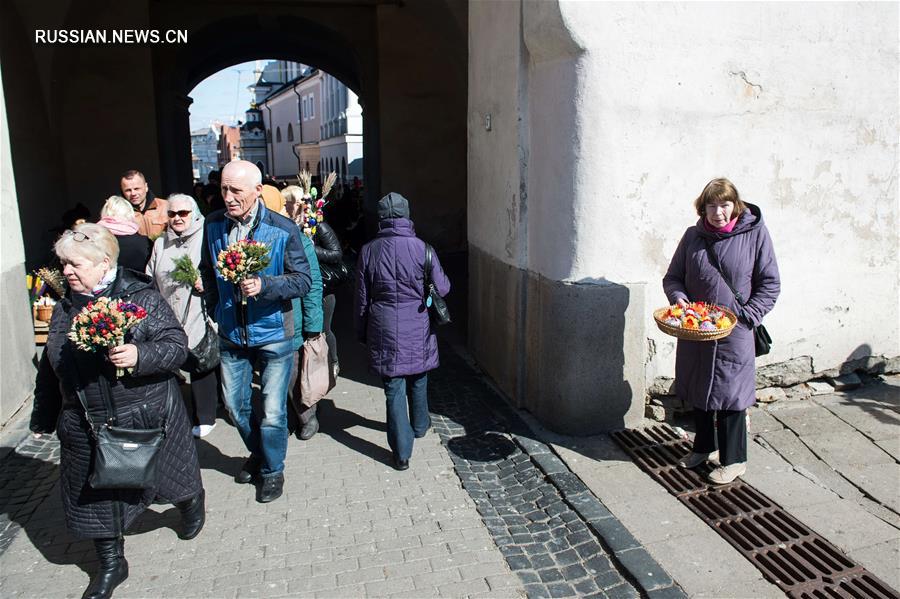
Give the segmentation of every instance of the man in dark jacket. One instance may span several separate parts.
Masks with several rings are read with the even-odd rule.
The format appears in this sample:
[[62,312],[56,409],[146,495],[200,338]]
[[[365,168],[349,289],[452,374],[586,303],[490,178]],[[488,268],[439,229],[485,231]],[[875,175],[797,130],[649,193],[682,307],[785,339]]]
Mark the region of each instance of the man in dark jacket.
[[[224,402],[246,446],[251,454],[235,480],[239,483],[260,482],[257,500],[264,503],[275,500],[282,495],[284,462],[288,437],[286,404],[292,364],[294,325],[291,300],[305,295],[311,287],[311,275],[298,228],[292,221],[267,209],[260,199],[262,187],[260,173],[255,165],[246,161],[232,161],[222,171],[222,193],[226,208],[207,215],[201,262],[201,271],[208,312],[219,325],[222,382]],[[231,243],[247,238],[269,245],[270,264],[259,274],[246,278],[238,285],[228,282],[216,272],[216,258]],[[254,366],[258,364],[262,384],[263,416],[261,420],[254,418],[251,406],[252,389],[251,384]],[[249,299],[243,304],[241,295]]]

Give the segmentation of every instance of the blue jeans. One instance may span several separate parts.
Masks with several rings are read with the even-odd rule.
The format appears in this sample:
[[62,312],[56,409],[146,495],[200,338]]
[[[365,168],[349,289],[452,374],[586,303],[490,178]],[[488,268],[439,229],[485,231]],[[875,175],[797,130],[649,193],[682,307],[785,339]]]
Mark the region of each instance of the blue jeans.
[[414,437],[423,437],[430,425],[427,396],[427,372],[415,375],[382,378],[386,397],[388,442],[397,460],[409,460],[412,450]]
[[[288,388],[291,376],[293,348],[292,341],[288,340],[251,348],[236,347],[226,342],[220,343],[222,385],[225,405],[248,450],[260,460],[260,474],[264,477],[283,472],[288,438],[286,405]],[[258,362],[260,372],[263,414],[259,417],[253,414],[251,385],[254,365]]]

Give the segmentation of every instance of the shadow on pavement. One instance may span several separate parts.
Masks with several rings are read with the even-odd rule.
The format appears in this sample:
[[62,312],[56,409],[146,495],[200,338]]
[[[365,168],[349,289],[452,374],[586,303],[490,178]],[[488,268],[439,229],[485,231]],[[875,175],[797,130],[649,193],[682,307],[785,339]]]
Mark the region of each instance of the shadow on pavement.
[[[95,569],[95,555],[92,541],[73,538],[67,531],[60,493],[58,488],[59,466],[51,462],[13,452],[3,460],[3,490],[12,492],[0,501],[0,512],[24,531],[32,544],[48,562],[59,565],[77,565],[83,572],[92,573]],[[17,532],[14,525],[3,531],[1,548],[4,552]]]
[[320,434],[325,434],[347,447],[363,455],[381,463],[388,465],[392,465],[392,455],[390,451],[374,443],[351,434],[345,429],[360,426],[379,431],[386,432],[386,426],[384,422],[372,420],[356,413],[337,407],[333,400],[326,398],[318,402],[318,415],[321,425]]
[[243,464],[246,459],[247,455],[235,456],[230,456],[223,454],[219,448],[203,439],[196,439],[196,445],[201,469],[215,470],[230,477],[236,476],[240,471]]

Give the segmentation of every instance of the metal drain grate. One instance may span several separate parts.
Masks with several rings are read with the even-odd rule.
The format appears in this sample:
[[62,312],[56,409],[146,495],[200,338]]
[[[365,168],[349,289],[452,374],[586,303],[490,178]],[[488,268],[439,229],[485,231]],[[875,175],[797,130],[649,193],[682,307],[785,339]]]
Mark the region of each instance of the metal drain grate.
[[705,480],[710,468],[705,465],[695,470],[678,468],[677,461],[691,450],[691,446],[666,424],[637,430],[616,431],[611,435],[640,467],[712,527],[761,571],[766,579],[780,587],[792,599],[868,598],[900,599],[900,594],[885,583],[850,559],[836,547],[801,523],[758,490],[740,480],[725,486],[712,486]]

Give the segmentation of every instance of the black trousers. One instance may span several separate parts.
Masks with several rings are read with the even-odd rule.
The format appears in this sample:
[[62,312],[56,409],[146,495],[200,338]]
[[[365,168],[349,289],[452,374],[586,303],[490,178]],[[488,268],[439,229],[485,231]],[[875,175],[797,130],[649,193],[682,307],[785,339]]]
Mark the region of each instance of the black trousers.
[[337,347],[336,337],[332,330],[332,321],[336,304],[336,297],[334,293],[323,295],[323,331],[326,335],[326,340],[328,345],[329,355],[329,366],[338,362]]
[[213,425],[216,421],[216,411],[220,387],[219,367],[218,366],[207,373],[199,375],[191,375],[190,390],[190,399],[184,397],[188,415],[194,425]]
[[695,408],[694,413],[696,432],[693,449],[694,453],[710,453],[718,449],[720,464],[724,466],[747,461],[747,437],[746,410],[735,411],[731,410],[703,411]]

